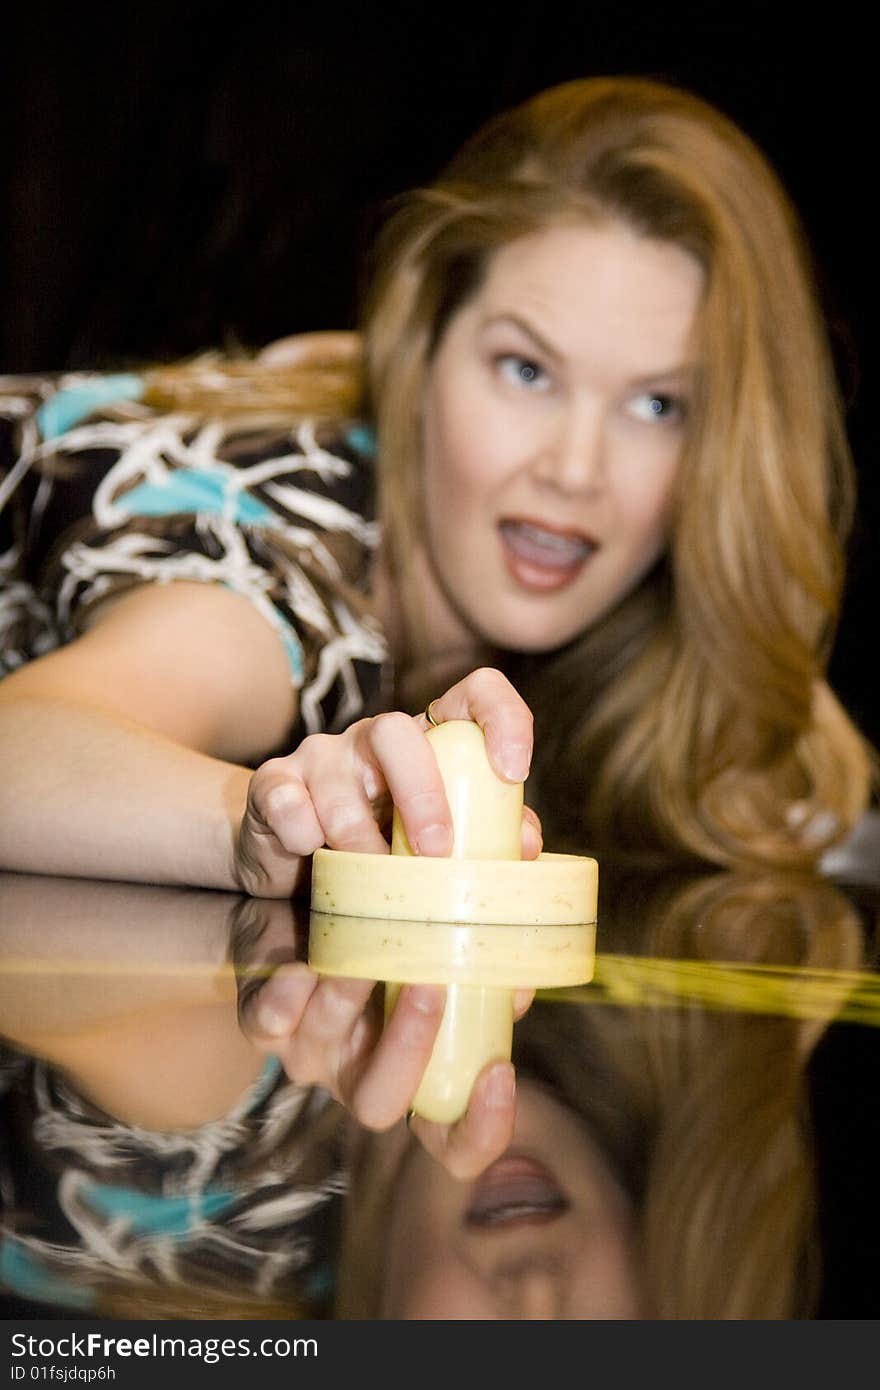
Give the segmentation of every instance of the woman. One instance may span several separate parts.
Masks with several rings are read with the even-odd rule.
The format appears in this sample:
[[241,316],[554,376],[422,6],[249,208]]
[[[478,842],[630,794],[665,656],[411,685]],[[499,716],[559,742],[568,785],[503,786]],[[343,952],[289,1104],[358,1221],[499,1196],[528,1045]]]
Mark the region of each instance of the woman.
[[[388,852],[382,829],[391,795],[417,853],[444,854],[450,845],[449,810],[423,732],[430,721],[464,717],[481,723],[498,773],[521,782],[537,754],[529,791],[556,846],[655,848],[724,863],[810,864],[854,824],[869,800],[870,753],[823,679],[842,581],[841,549],[851,513],[851,466],[829,352],[796,219],[777,180],[744,134],[691,94],[641,80],[593,79],[558,86],[493,119],[469,141],[432,186],[403,197],[377,239],[363,299],[364,365],[318,375],[214,360],[120,378],[11,383],[9,414],[23,439],[4,491],[20,499],[18,550],[41,574],[13,571],[12,672],[0,688],[1,863],[22,870],[184,882],[284,897],[301,889],[317,846]],[[432,993],[412,991],[394,1016],[416,1031],[419,1057],[438,1020]],[[371,524],[365,422],[377,432],[381,542]],[[81,490],[81,523],[58,539],[51,517],[65,491]],[[523,820],[523,854],[539,852],[541,827],[531,811]],[[364,998],[348,992],[340,1028],[355,1029]],[[511,1075],[498,1071],[500,1113],[511,1116]],[[272,1026],[304,1030],[299,999]],[[380,1104],[372,1097],[361,1118],[378,1123]]]

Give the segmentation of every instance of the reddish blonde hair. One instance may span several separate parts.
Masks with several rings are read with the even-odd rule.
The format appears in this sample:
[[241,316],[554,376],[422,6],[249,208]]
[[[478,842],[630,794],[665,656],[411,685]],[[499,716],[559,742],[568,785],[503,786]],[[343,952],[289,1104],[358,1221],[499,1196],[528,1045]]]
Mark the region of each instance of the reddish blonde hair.
[[407,570],[421,524],[419,406],[433,351],[447,323],[480,284],[494,249],[559,221],[616,219],[643,235],[672,242],[698,258],[707,275],[700,321],[701,366],[668,556],[634,594],[564,651],[524,660],[496,654],[526,694],[536,714],[536,777],[552,769],[542,809],[550,836],[596,847],[658,844],[718,862],[808,863],[852,826],[869,801],[873,756],[824,680],[841,595],[844,544],[852,516],[854,485],[842,408],[804,236],[782,184],[752,141],[720,112],[688,92],[643,79],[599,78],[563,83],[493,118],[467,142],[432,186],[402,196],[376,239],[364,313],[368,390],[379,428],[387,534],[416,655],[423,625]]

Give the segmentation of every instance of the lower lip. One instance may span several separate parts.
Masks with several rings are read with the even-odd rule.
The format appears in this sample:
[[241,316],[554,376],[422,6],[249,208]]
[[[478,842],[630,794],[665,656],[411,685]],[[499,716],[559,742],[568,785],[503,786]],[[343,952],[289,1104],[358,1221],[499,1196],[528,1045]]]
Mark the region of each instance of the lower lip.
[[572,584],[580,575],[590,556],[586,555],[576,563],[564,566],[549,564],[545,566],[525,559],[513,550],[507,542],[503,532],[499,532],[503,556],[507,570],[520,586],[534,592],[546,593],[558,591]]

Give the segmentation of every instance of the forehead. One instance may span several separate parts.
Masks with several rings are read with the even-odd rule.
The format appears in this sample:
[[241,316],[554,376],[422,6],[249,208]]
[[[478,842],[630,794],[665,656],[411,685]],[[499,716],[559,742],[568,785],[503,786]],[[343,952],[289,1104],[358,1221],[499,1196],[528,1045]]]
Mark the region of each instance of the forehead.
[[620,221],[610,219],[595,223],[580,222],[551,227],[510,242],[493,253],[479,291],[466,307],[472,328],[492,330],[495,321],[506,328],[508,315],[524,320],[563,356],[602,350],[606,355],[619,351],[636,371],[643,365],[646,372],[675,367],[687,359],[706,277],[696,258],[675,244],[640,235]]

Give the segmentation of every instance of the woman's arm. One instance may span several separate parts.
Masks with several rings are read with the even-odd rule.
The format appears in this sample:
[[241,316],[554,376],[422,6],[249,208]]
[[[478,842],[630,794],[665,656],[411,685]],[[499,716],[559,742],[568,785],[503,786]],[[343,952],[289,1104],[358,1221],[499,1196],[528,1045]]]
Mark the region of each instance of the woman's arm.
[[[279,744],[295,718],[296,704],[282,643],[258,610],[223,586],[177,581],[141,587],[103,606],[90,630],[70,645],[29,663],[0,684],[0,867],[23,871],[244,890],[261,897],[289,897],[304,885],[310,855],[321,845],[357,851],[388,852],[378,821],[393,799],[411,844],[426,855],[450,853],[452,818],[435,758],[423,737],[424,718],[393,712],[357,722],[340,735],[311,735],[290,755],[265,761],[252,776],[251,767]],[[442,718],[472,718],[484,728],[490,758],[503,777],[525,781],[532,750],[531,712],[499,671],[476,670],[433,703]],[[540,828],[529,812],[523,820],[524,857],[534,857],[540,846]]]
[[[392,801],[399,807],[409,842],[425,854],[449,853],[453,827],[439,769],[424,735],[425,717],[395,712],[359,721],[340,735],[312,735],[287,757],[270,759],[254,772],[236,759],[258,760],[282,739],[296,712],[282,643],[258,611],[226,589],[179,582],[139,589],[105,606],[88,633],[67,647],[32,662],[0,685],[0,866],[31,872],[239,888],[266,898],[291,896],[304,881],[308,858],[319,845],[387,853],[376,818],[377,808]],[[372,982],[320,980],[304,968],[295,982],[294,996],[264,1000],[275,1019],[270,1038],[258,1039],[273,1053],[285,1049],[292,1076],[330,1089],[365,1125],[383,1129],[405,1112],[430,1055],[442,1013],[442,991],[404,988],[389,1028],[372,1034],[366,1015]],[[512,781],[524,781],[532,751],[531,714],[500,672],[480,669],[433,701],[434,717],[472,719],[482,725],[495,769]],[[478,1171],[505,1148],[512,1132],[514,1105],[512,1068],[498,1063],[481,1078],[464,1121],[449,1129],[428,1126],[422,1140],[455,1172]],[[534,857],[540,849],[540,827],[531,813],[523,819],[523,857]]]
[[[245,599],[221,586],[178,581],[170,584],[142,586],[103,606],[83,637],[24,666],[0,684],[0,866],[18,870],[226,888],[240,887],[235,871],[236,836],[246,806],[251,767],[280,743],[296,715],[296,695],[280,640],[260,613]],[[296,886],[297,864],[291,863],[291,892]]]

